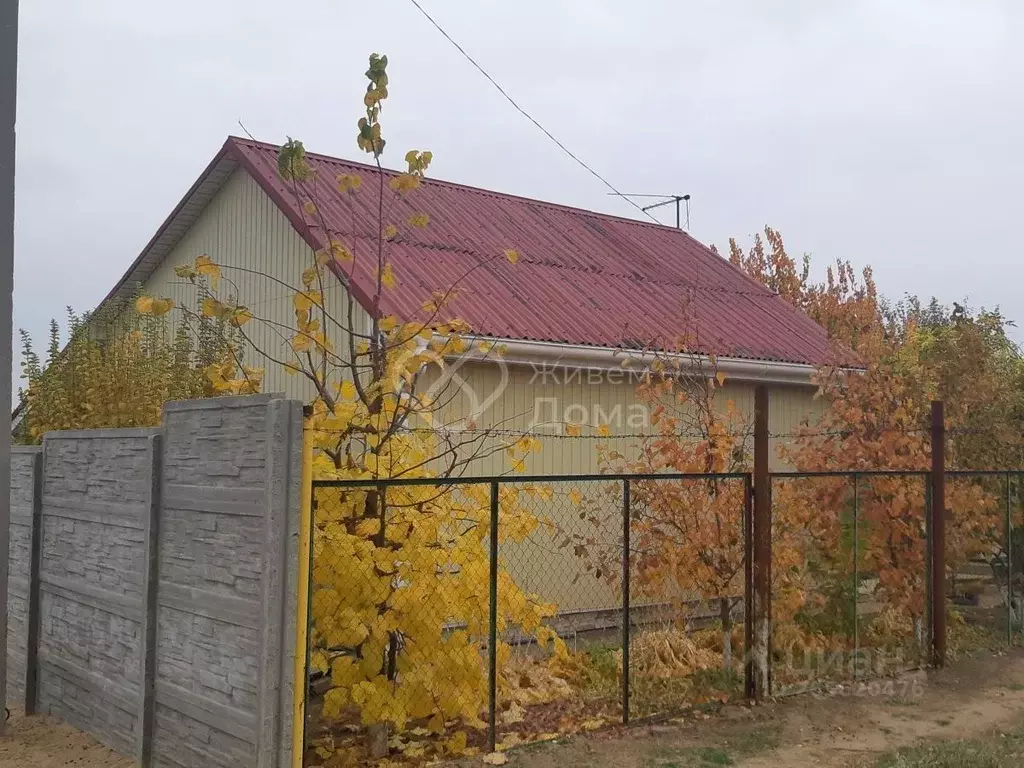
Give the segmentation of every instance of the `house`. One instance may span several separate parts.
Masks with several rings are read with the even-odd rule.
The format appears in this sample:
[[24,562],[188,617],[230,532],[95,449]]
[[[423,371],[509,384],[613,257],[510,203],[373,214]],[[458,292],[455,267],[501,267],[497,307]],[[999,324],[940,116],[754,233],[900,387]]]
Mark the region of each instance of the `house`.
[[[467,362],[457,371],[465,385],[457,407],[483,411],[478,424],[499,424],[510,432],[534,430],[545,446],[530,466],[532,474],[562,474],[598,471],[593,441],[561,440],[562,422],[611,423],[612,441],[625,448],[629,434],[643,427],[632,378],[621,373],[623,350],[646,348],[685,332],[695,339],[695,352],[716,357],[716,369],[724,374],[723,394],[751,414],[754,384],[771,384],[771,432],[785,434],[821,412],[811,379],[816,367],[831,361],[826,330],[681,230],[428,178],[410,197],[394,202],[393,219],[402,224],[416,211],[430,216],[426,229],[404,228],[392,244],[391,258],[399,284],[385,294],[383,311],[401,316],[418,312],[431,291],[459,283],[462,292],[452,307],[479,334],[503,341],[507,352],[499,364],[494,358]],[[311,213],[277,172],[277,146],[233,137],[229,138],[104,301],[131,296],[140,283],[145,294],[172,297],[178,305],[195,305],[195,287],[175,275],[174,267],[206,254],[222,266],[238,300],[267,322],[249,324],[257,348],[272,351],[288,349],[279,328],[293,325],[293,289],[313,250],[325,244],[324,229],[368,242],[376,241],[376,168],[314,153],[306,157],[317,174],[317,210]],[[309,399],[305,381],[267,363],[264,389]],[[364,270],[353,281],[357,317],[366,322],[372,276]],[[359,174],[365,183],[358,195],[345,197],[333,181],[341,174]],[[332,313],[344,315],[347,295],[339,281],[324,292]],[[511,247],[521,255],[516,264],[492,257]],[[478,465],[479,473],[501,471],[500,457]]]

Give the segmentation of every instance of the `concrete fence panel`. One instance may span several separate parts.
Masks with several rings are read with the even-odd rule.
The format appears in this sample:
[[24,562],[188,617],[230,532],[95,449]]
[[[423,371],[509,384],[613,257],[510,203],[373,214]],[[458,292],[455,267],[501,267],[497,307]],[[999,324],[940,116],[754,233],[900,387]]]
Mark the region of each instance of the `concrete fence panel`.
[[301,439],[301,411],[297,403],[260,397],[170,404],[165,413],[165,441],[159,545],[156,656],[156,701],[154,739],[154,765],[277,766],[281,734],[277,727],[280,711],[284,609],[282,576],[286,555],[286,496],[281,495],[299,469],[282,458],[291,455],[290,441]]
[[139,660],[142,650],[144,560],[147,543],[146,515],[152,460],[148,447],[155,430],[91,430],[53,433],[44,438],[42,490],[41,558],[40,563],[38,710],[54,714],[95,736],[120,753],[133,754],[141,733],[138,713],[141,703]]
[[266,395],[167,404],[161,428],[50,433],[41,449],[16,450],[13,460],[8,685],[10,702],[59,716],[143,765],[175,767],[207,766],[270,768],[290,765],[292,672],[301,434],[301,404]]
[[[33,689],[34,681],[28,679],[29,672],[35,673],[35,639],[28,636],[36,624],[37,597],[33,599],[32,590],[39,587],[33,576],[38,567],[39,505],[41,498],[38,487],[41,477],[41,447],[15,447],[12,452],[11,465],[11,511],[10,516],[8,609],[7,662],[7,693],[9,702],[31,713],[34,703],[28,700],[26,694]],[[33,658],[29,658],[30,647]]]

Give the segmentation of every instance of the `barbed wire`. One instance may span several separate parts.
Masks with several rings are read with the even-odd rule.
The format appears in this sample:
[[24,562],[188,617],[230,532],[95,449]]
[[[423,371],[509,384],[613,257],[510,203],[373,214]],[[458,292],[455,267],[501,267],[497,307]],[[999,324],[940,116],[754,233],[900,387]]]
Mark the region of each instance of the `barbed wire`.
[[[478,427],[474,428],[439,425],[431,427],[405,427],[400,430],[401,434],[426,434],[441,435],[450,433],[471,435],[476,434],[482,437],[503,437],[597,441],[625,439],[686,438],[693,439],[709,439],[708,434],[696,430],[688,431],[641,431],[568,434],[564,432],[549,432],[542,429],[526,429]],[[807,439],[825,437],[853,437],[861,434],[870,440],[888,434],[930,434],[931,427],[912,427],[891,426],[862,431],[851,429],[804,429],[786,432],[768,432],[768,438],[772,440],[791,439]],[[979,428],[947,428],[945,432],[946,437],[975,434],[991,434],[991,430]],[[752,427],[741,431],[728,431],[722,436],[747,440],[756,437]],[[344,429],[316,429],[321,432],[344,432]]]

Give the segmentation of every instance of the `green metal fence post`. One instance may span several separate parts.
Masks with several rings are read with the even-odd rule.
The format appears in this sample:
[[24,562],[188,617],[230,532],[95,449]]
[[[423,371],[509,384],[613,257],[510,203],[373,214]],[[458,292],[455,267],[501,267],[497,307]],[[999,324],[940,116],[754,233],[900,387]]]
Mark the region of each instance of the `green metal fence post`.
[[630,479],[623,479],[623,501],[622,512],[623,516],[622,585],[622,658],[623,662],[622,681],[622,722],[627,725],[629,721],[630,673],[630,649],[631,627],[630,602],[630,537],[631,529],[630,506]]
[[489,630],[488,653],[488,752],[494,752],[496,745],[496,675],[497,651],[497,593],[498,571],[498,539],[499,487],[498,482],[492,481],[490,485],[490,530],[489,575]]

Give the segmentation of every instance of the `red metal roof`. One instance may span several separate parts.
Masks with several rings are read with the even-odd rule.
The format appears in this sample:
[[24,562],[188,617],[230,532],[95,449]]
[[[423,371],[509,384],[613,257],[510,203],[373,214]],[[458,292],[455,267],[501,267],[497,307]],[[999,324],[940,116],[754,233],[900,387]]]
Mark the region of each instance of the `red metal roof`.
[[[697,340],[697,351],[730,357],[814,364],[837,361],[822,327],[687,234],[674,228],[428,179],[418,190],[401,199],[385,187],[386,220],[400,229],[388,253],[398,285],[383,294],[381,311],[407,319],[422,316],[422,304],[435,291],[459,285],[459,296],[451,306],[453,313],[468,322],[475,333],[495,337],[611,347],[659,345],[686,333]],[[277,172],[277,146],[230,137],[225,147],[256,179],[314,248],[326,243],[320,217],[332,235],[347,243],[358,243],[354,292],[367,309],[374,282],[371,249],[377,241],[377,183],[375,167],[310,153],[306,156],[318,179],[306,194],[317,201],[318,213],[310,216]],[[335,179],[342,173],[362,176],[363,188],[355,196],[338,192]],[[408,225],[409,216],[420,211],[430,216],[425,230]],[[521,256],[513,266],[502,255],[505,249],[515,249]]]

